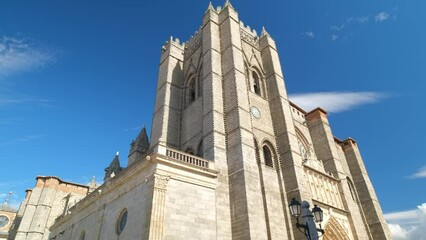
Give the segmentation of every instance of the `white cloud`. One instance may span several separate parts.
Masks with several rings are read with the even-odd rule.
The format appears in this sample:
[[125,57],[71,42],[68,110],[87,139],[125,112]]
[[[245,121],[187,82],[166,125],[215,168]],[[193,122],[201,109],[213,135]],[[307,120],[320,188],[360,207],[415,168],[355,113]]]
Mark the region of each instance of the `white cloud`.
[[385,12],[381,12],[376,15],[375,16],[375,21],[378,22],[382,22],[388,19],[390,15],[389,13]]
[[302,35],[306,36],[310,38],[314,38],[315,36],[313,32],[311,31],[307,31],[302,34]]
[[355,21],[358,23],[363,24],[368,22],[369,20],[369,16],[363,16],[355,18]]
[[338,39],[338,35],[333,34],[332,36],[331,34],[331,39],[332,41],[336,41]]
[[389,228],[393,236],[393,240],[419,240],[426,239],[426,228],[423,226],[426,226],[426,203],[423,203],[414,210],[398,212],[393,213],[385,214],[385,218],[388,223]]
[[26,97],[22,98],[16,97],[2,97],[4,98],[0,98],[0,107],[3,107],[12,105],[23,104],[34,104],[39,105],[44,107],[48,107],[51,106],[52,101],[48,99],[43,99],[31,97]]
[[30,141],[39,139],[45,137],[45,135],[41,134],[31,134],[33,135],[28,135],[21,137],[9,140],[8,141],[0,142],[0,146],[4,145],[13,144],[21,143]]
[[0,37],[0,77],[2,77],[35,69],[40,68],[52,62],[54,59],[52,52],[45,49],[33,43],[28,40],[22,38],[10,37],[4,37]]
[[358,106],[377,102],[387,96],[381,93],[373,92],[319,92],[317,93],[312,93],[290,94],[289,97],[292,102],[299,106],[307,111],[309,111],[317,107],[320,107],[329,112],[337,113],[350,110]]
[[330,26],[330,29],[336,31],[340,31],[346,26],[343,24],[339,25],[334,25]]
[[404,211],[396,212],[385,214],[385,217],[387,221],[398,221],[403,220],[406,222],[411,220],[411,221],[416,218],[417,214],[416,210],[407,210],[409,211]]
[[425,166],[421,168],[415,173],[410,176],[412,178],[426,178],[426,166]]

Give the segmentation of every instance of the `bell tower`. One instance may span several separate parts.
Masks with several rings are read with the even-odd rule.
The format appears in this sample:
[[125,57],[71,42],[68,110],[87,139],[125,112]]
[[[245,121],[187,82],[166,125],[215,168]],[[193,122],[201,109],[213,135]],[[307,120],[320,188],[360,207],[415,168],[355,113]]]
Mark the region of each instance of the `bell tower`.
[[[326,216],[334,225],[341,224],[351,239],[371,239],[370,223],[363,212],[363,206],[353,197],[359,189],[350,189],[346,179],[352,180],[353,163],[348,164],[346,158],[347,148],[342,147],[343,142],[333,136],[324,110],[318,109],[308,113],[289,101],[275,41],[265,29],[259,34],[241,21],[237,12],[227,0],[223,7],[215,8],[210,4],[204,14],[201,26],[186,43],[171,37],[162,48],[150,144],[151,152],[163,145],[212,161],[218,173],[215,191],[216,221],[216,231],[218,239],[298,239],[302,236],[294,226],[295,220],[289,215],[288,206],[292,198],[305,200],[326,210]],[[388,231],[382,216],[375,216],[382,222],[373,226],[381,239],[388,239]],[[379,205],[374,205],[375,212],[381,214]],[[369,199],[377,200],[372,192]],[[354,158],[350,158],[350,162],[361,161]]]

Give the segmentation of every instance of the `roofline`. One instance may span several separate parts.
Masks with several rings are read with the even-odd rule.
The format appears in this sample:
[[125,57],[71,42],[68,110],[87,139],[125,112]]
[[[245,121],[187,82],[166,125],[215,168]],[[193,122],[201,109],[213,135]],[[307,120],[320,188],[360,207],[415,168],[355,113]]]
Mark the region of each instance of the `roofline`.
[[82,187],[89,189],[89,186],[78,183],[71,182],[62,180],[61,178],[54,176],[40,176],[40,175],[36,177],[36,180],[41,179],[47,179],[52,178],[57,180],[61,183],[63,183],[77,186]]
[[314,109],[307,113],[305,114],[308,115],[314,112],[318,111],[318,110],[327,115],[327,111],[326,111],[322,108],[320,107],[318,107]]
[[308,113],[303,109],[294,103],[290,101],[289,102],[291,106],[292,106],[304,114]]

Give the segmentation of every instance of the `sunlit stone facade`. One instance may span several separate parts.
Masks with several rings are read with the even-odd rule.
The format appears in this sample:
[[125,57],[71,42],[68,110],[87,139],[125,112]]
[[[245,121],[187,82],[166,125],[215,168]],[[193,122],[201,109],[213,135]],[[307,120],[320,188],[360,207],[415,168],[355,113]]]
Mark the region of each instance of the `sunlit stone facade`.
[[[117,156],[108,168],[104,184],[58,216],[53,224],[45,234],[36,238],[29,238],[31,233],[16,239],[99,239],[224,239],[300,239],[304,238],[294,226],[295,221],[288,211],[289,202],[294,198],[318,205],[324,210],[325,219],[322,224],[326,232],[323,239],[391,239],[377,197],[369,178],[355,140],[349,139],[342,141],[333,136],[325,111],[319,108],[308,112],[289,102],[276,44],[273,39],[265,29],[259,34],[241,21],[235,9],[227,2],[224,6],[215,8],[210,5],[204,14],[200,28],[186,43],[172,37],[162,48],[150,142],[144,129],[132,144],[127,168],[121,169]],[[58,204],[59,198],[48,203]]]

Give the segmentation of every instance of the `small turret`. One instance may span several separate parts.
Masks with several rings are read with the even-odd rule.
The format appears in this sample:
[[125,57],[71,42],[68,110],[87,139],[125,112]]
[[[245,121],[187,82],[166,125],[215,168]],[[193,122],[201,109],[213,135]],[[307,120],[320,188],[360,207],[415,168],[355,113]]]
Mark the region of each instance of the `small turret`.
[[231,1],[227,0],[226,1],[223,8],[229,7],[233,8],[233,7],[230,2]]
[[114,158],[109,166],[105,170],[105,175],[104,180],[105,182],[109,180],[109,179],[114,177],[114,176],[120,172],[121,172],[122,168],[120,165],[119,156],[119,152],[117,152]]
[[209,5],[206,11],[206,12],[211,11],[215,11],[215,10],[211,2],[209,2]]
[[0,210],[5,211],[15,212],[16,210],[9,204],[11,195],[12,195],[12,192],[9,192],[9,194],[2,205],[0,205]]
[[264,35],[268,35],[269,37],[269,33],[266,31],[265,27],[262,27],[261,37],[266,36]]
[[129,153],[129,157],[128,164],[129,165],[137,160],[138,160],[142,159],[149,149],[149,143],[148,136],[146,131],[146,127],[143,127],[141,131],[136,139],[132,141],[131,146]]
[[92,192],[100,186],[100,185],[96,183],[96,179],[95,176],[93,176],[91,182],[87,185],[89,188],[89,193]]

